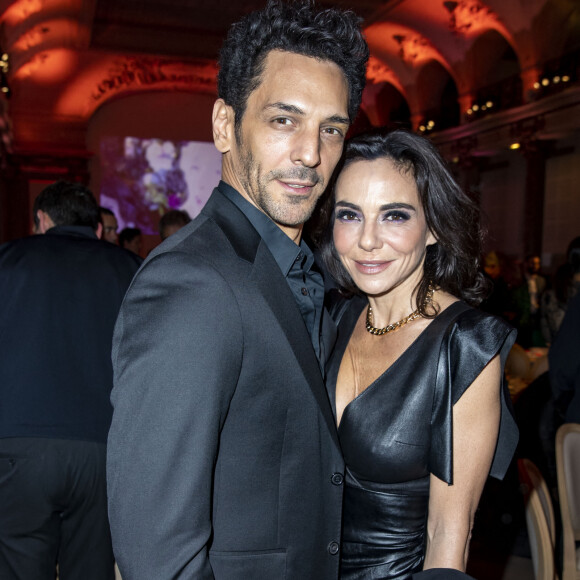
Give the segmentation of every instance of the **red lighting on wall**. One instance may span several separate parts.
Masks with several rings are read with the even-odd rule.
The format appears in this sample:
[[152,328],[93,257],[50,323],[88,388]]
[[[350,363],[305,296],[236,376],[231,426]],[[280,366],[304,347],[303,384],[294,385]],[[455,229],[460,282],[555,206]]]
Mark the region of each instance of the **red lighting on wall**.
[[77,60],[75,53],[66,49],[53,49],[36,54],[31,60],[22,66],[13,76],[17,79],[22,80],[27,78],[39,83],[47,84],[59,82],[68,76],[74,71]]
[[6,9],[2,18],[3,22],[11,26],[14,26],[27,20],[29,17],[42,11],[43,7],[43,2],[40,0],[18,0]]

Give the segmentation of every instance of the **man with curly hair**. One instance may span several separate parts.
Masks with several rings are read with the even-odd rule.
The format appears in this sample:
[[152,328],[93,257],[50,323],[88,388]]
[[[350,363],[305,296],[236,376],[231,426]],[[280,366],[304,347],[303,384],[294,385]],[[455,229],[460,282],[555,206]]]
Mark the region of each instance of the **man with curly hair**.
[[358,110],[364,86],[368,48],[361,34],[359,20],[352,12],[335,9],[318,10],[309,2],[287,4],[275,1],[232,26],[221,53],[218,92],[212,118],[214,143],[222,155],[222,179],[199,216],[150,254],[127,295],[116,328],[113,351],[115,375],[113,424],[109,436],[108,469],[109,510],[115,553],[124,580],[170,579],[321,580],[338,578],[344,465],[337,440],[336,426],[323,381],[324,363],[333,345],[335,329],[323,308],[323,279],[314,266],[313,254],[301,238],[302,228],[327,185],[342,152],[344,137]]

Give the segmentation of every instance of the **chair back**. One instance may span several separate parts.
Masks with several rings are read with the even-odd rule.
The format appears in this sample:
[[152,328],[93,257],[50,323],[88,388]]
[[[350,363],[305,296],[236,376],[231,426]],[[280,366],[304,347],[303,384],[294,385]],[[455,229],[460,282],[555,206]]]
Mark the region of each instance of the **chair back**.
[[519,477],[524,496],[526,520],[534,571],[535,580],[557,580],[554,555],[555,543],[555,521],[553,508],[546,482],[535,464],[528,459],[518,459],[518,466]]
[[580,424],[574,423],[566,423],[558,429],[556,437],[556,456],[558,487],[562,522],[563,561],[562,566],[563,580],[575,580],[580,579],[580,553],[576,548],[575,542],[580,540]]
[[527,379],[531,369],[531,362],[524,348],[518,344],[516,342],[510,350],[505,363],[505,371],[509,378],[520,378],[525,380]]

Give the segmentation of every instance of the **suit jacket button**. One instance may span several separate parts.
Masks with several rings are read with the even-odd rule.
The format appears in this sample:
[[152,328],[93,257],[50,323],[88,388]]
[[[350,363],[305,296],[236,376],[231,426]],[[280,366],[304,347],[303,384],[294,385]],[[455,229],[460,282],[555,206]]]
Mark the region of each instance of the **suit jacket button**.
[[335,555],[338,554],[339,550],[339,545],[338,543],[333,541],[334,542],[330,542],[328,546],[328,551],[331,555]]
[[344,479],[342,474],[340,473],[334,473],[331,478],[332,485],[333,484],[337,486],[342,485]]

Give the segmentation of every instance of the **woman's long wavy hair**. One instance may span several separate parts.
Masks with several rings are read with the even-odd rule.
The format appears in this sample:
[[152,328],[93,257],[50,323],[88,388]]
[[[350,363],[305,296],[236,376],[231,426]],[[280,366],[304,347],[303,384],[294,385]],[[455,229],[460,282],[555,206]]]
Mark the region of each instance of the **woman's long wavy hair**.
[[[390,159],[399,170],[410,173],[414,178],[428,227],[437,239],[436,243],[427,247],[422,280],[416,288],[416,300],[420,313],[426,317],[434,317],[438,311],[430,308],[426,312],[425,305],[430,284],[474,305],[479,304],[489,291],[489,285],[480,268],[481,245],[483,236],[478,205],[460,188],[447,168],[437,149],[426,139],[408,131],[398,129],[390,132],[377,131],[356,136],[347,143],[340,166],[340,171],[358,161],[372,161],[378,159]],[[321,209],[321,217],[325,223],[321,237],[320,251],[326,267],[341,289],[350,294],[361,294],[342,264],[333,243],[334,207],[333,191]]]

